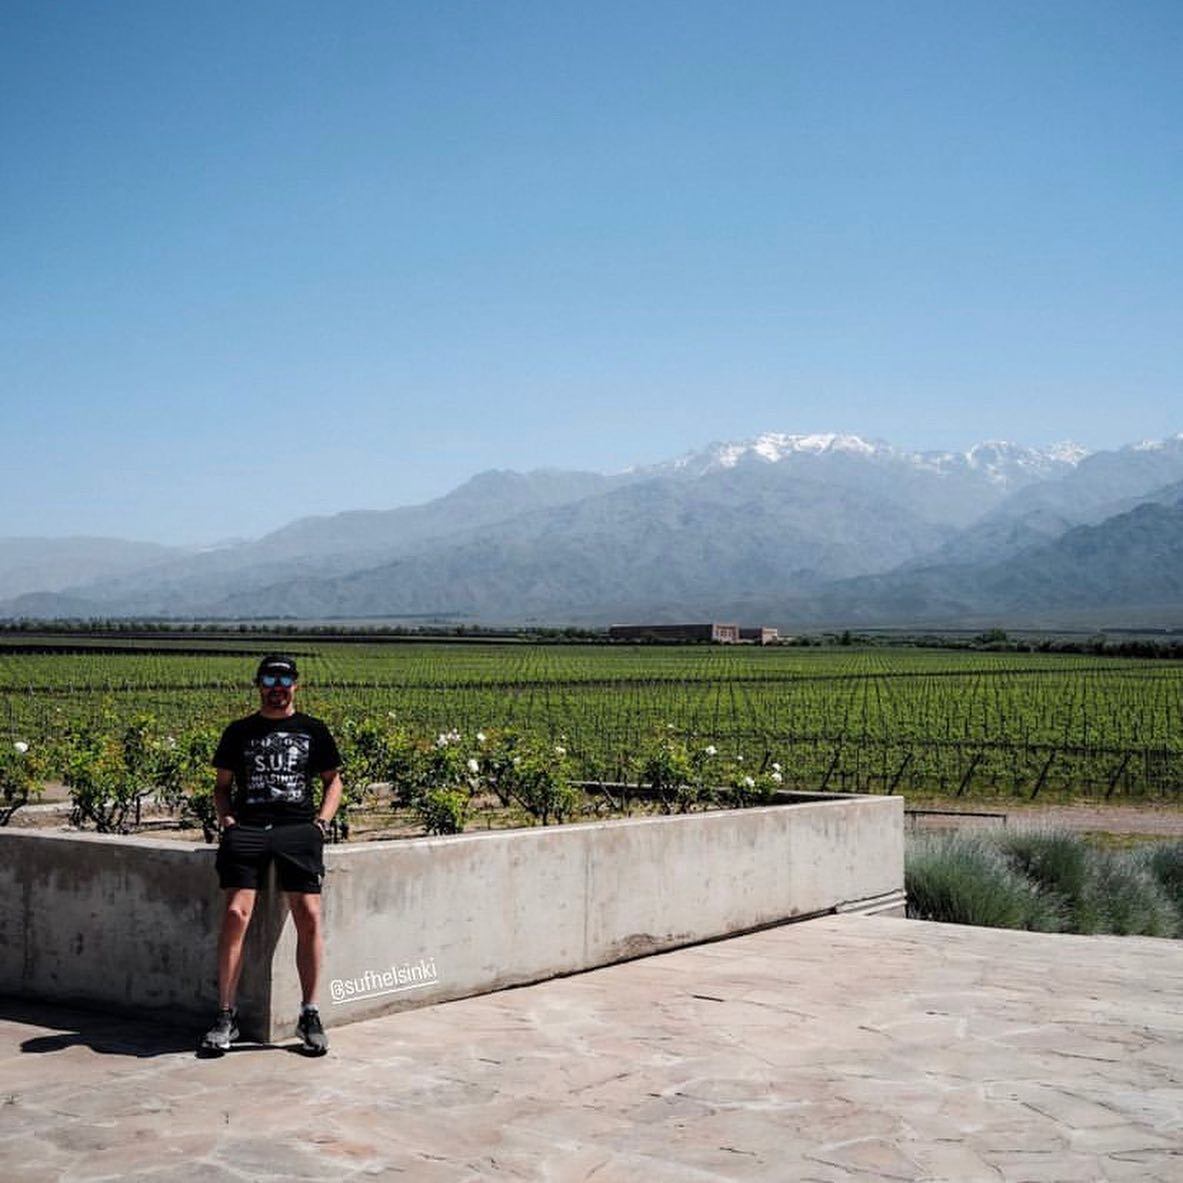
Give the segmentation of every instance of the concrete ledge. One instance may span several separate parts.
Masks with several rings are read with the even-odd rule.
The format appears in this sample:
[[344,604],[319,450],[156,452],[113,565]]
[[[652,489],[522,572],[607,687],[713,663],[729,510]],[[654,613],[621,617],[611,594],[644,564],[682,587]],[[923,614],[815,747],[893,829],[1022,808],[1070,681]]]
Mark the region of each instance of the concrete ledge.
[[[905,881],[902,798],[802,795],[800,802],[757,808],[329,847],[325,893],[327,954],[322,1006],[331,1025],[517,985],[818,914],[899,906]],[[220,900],[213,869],[214,849],[161,840],[61,834],[0,829],[0,993],[122,1008],[157,1007],[198,1020],[207,1018],[216,1000],[215,953]],[[280,893],[262,892],[252,924],[240,1001],[245,1031],[265,1040],[289,1033],[300,1001],[292,931]]]
[[170,1007],[185,1012],[207,1010],[216,972],[214,961],[219,894],[213,875],[213,850],[170,841],[59,833],[6,827],[0,831],[0,992],[59,1001],[121,1004],[128,1007]]

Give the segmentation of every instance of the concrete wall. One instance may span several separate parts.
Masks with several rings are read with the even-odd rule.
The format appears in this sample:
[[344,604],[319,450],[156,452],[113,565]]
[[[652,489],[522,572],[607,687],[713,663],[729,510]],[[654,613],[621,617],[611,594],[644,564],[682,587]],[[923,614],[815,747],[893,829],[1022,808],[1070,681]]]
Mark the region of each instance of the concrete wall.
[[182,843],[90,835],[74,835],[6,827],[0,831],[0,992],[59,1000],[208,1010],[215,974],[215,925],[219,894],[213,874],[213,851]]
[[[863,905],[899,907],[903,899],[903,800],[890,797],[805,798],[793,805],[329,847],[325,891],[327,962],[320,1003],[329,1025],[545,978],[799,917]],[[215,948],[219,901],[210,848],[157,840],[61,835],[0,829],[0,993],[138,1007],[158,1007],[199,1020],[208,1018],[215,1001]],[[300,997],[294,965],[294,934],[275,892],[257,910],[240,1001],[246,1030],[267,1039],[290,1035]]]
[[[535,980],[811,914],[848,908],[864,900],[903,904],[903,799],[849,797],[794,805],[564,826],[333,849],[325,900],[328,940],[325,1016],[337,1022]],[[423,961],[436,971],[437,982],[374,982],[376,975]],[[276,976],[277,1023],[298,1000],[295,976],[280,964]],[[331,996],[333,982],[366,983],[373,997]]]

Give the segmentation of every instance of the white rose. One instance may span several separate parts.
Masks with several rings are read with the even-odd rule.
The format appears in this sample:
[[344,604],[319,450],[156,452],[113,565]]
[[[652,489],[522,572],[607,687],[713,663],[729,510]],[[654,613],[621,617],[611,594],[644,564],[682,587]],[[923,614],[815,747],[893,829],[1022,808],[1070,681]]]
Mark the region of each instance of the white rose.
[[713,745],[709,745],[704,749],[706,756],[712,756],[716,755],[717,751],[716,747]]
[[744,776],[742,783],[745,788],[754,788],[755,784],[753,778],[749,776]]
[[24,754],[29,750],[29,743],[22,741],[15,741],[13,745],[14,749],[19,753]]
[[781,772],[777,771],[773,771],[771,774],[771,778],[773,782],[778,784],[782,783],[783,779]]
[[554,749],[555,754],[560,757],[564,757],[566,754],[566,748],[557,745]]
[[479,762],[474,758],[469,758],[467,761],[467,768],[470,773],[475,774],[479,772]]
[[478,743],[482,744],[486,742],[486,736],[484,732],[478,731],[476,734],[476,738]]
[[782,767],[780,763],[774,762],[773,761],[772,768],[776,772],[780,772]]

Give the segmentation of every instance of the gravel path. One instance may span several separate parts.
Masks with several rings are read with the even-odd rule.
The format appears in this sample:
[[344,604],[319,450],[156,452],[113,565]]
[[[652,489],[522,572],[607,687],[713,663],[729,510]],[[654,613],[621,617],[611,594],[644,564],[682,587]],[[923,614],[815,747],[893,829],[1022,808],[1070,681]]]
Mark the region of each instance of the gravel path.
[[[1029,825],[1055,826],[1075,831],[1163,837],[1183,837],[1183,805],[1162,804],[1148,805],[1076,803],[1068,804],[1030,804],[1018,802],[999,802],[980,801],[951,804],[917,804],[917,812],[909,816],[910,823],[920,828],[987,827],[1004,824],[1008,826]],[[973,813],[995,815],[987,817],[971,817]]]

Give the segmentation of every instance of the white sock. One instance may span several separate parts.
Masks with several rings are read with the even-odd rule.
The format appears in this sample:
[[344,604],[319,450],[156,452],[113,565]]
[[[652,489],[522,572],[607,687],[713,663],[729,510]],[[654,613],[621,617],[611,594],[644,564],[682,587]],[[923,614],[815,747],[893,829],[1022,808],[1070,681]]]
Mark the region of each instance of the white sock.
[[314,1012],[318,1012],[318,1006],[314,1003],[302,1003],[301,1012],[303,1013]]

